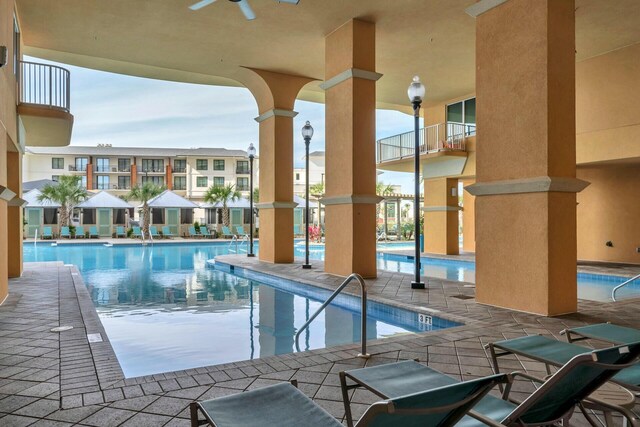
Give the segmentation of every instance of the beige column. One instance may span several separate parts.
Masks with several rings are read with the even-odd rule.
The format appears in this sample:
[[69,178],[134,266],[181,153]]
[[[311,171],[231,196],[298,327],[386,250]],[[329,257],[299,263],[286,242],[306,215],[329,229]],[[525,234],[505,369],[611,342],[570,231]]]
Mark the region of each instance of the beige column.
[[458,180],[449,178],[441,178],[437,179],[425,180],[424,185],[424,251],[428,253],[443,254],[459,254],[458,228],[459,223],[458,218],[459,207],[458,203],[457,190]]
[[277,263],[290,263],[294,261],[293,238],[293,209],[296,205],[293,201],[293,148],[294,138],[293,119],[297,114],[293,109],[296,97],[301,88],[313,79],[254,69],[242,68],[237,77],[252,93],[258,105],[259,115],[255,120],[259,123],[259,145],[260,169],[259,178],[260,202],[256,205],[260,210],[260,225],[259,229],[260,241],[259,260]]
[[325,43],[325,81],[322,86],[325,91],[326,115],[326,189],[323,201],[325,205],[326,243],[325,272],[346,276],[354,272],[370,278],[376,277],[376,204],[381,198],[375,194],[376,179],[375,146],[375,109],[376,95],[375,82],[382,76],[375,72],[375,24],[352,19],[327,36]]
[[[20,206],[8,206],[7,211],[8,261],[8,277],[20,277],[22,273],[23,263],[22,241],[23,237],[23,223],[22,216],[23,208]],[[16,151],[7,151],[7,187],[19,197],[22,195],[21,186],[22,181],[21,164],[22,157],[20,153]],[[8,146],[12,146],[11,142]]]
[[466,10],[477,18],[476,41],[476,82],[478,115],[477,182],[466,188],[476,197],[476,299],[481,303],[545,315],[558,315],[577,311],[576,260],[576,194],[588,184],[576,179],[575,88],[575,25],[573,0],[482,0]]

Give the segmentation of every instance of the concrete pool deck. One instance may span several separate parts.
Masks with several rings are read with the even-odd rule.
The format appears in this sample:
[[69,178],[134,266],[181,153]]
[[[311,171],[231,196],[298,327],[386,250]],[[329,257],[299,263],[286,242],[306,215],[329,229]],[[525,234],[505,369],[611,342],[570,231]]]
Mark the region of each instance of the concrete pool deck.
[[[427,290],[410,290],[411,275],[381,271],[378,279],[368,282],[370,298],[405,306],[438,310],[437,316],[463,321],[465,325],[447,330],[369,341],[368,350],[374,356],[366,362],[355,357],[360,346],[356,344],[134,378],[125,379],[78,270],[58,262],[26,263],[23,277],[10,280],[10,295],[0,308],[0,426],[75,426],[189,426],[187,405],[192,401],[217,397],[292,379],[298,379],[301,390],[342,421],[344,416],[337,372],[357,366],[372,365],[414,358],[461,380],[491,374],[490,362],[482,346],[488,342],[530,334],[543,334],[561,339],[558,332],[566,327],[607,321],[640,328],[639,299],[613,303],[579,301],[579,314],[550,318],[480,305],[474,301],[474,289],[461,283],[429,278]],[[315,261],[313,270],[302,270],[299,265],[272,265],[242,256],[229,255],[218,258],[226,263],[264,273],[333,289],[343,279],[323,273],[321,262]],[[370,392],[358,390],[351,393],[355,416],[359,416],[375,398]],[[545,369],[541,364],[513,358],[504,365],[513,370],[523,370],[542,375]],[[530,382],[520,382],[515,387],[519,398],[534,387]],[[50,333],[51,328],[65,325],[75,326],[71,331]],[[571,425],[587,425],[577,414]],[[95,338],[98,333],[103,341],[90,342],[88,336]]]

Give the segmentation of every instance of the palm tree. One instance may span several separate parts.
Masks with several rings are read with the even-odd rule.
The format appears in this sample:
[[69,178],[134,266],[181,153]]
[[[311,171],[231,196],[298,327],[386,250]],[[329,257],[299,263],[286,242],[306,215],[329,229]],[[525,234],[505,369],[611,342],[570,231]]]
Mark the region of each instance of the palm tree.
[[325,187],[324,183],[318,183],[309,187],[309,193],[315,196],[320,196],[324,194],[325,188]]
[[[379,196],[383,197],[388,195],[393,194],[393,187],[389,184],[385,184],[381,181],[376,183],[376,194]],[[381,203],[378,203],[376,206],[376,220],[380,219]]]
[[228,227],[230,222],[229,213],[229,209],[226,203],[236,201],[241,198],[241,194],[232,183],[225,186],[217,186],[213,185],[208,188],[204,196],[204,202],[214,204],[221,203],[223,211],[223,225]]
[[39,202],[48,201],[60,204],[59,213],[60,226],[70,226],[70,213],[73,206],[79,203],[87,198],[86,190],[81,187],[81,176],[63,175],[58,178],[58,182],[54,184],[47,184],[41,191],[42,194],[38,196]]
[[259,201],[259,188],[255,188],[253,191],[253,199],[254,203],[258,203]]
[[161,194],[165,190],[165,186],[160,186],[151,182],[146,182],[141,185],[135,185],[126,196],[126,200],[134,200],[141,201],[143,205],[142,208],[143,221],[142,230],[145,233],[149,233],[150,215],[150,208],[148,204],[148,201]]

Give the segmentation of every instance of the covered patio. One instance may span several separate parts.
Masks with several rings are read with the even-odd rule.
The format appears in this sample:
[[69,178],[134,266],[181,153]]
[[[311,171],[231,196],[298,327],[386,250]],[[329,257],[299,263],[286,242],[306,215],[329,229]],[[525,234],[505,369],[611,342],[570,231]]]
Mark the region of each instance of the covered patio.
[[100,237],[112,237],[116,231],[117,226],[128,228],[129,221],[133,216],[133,211],[134,207],[122,199],[112,195],[105,191],[100,191],[75,207],[81,210],[81,224],[85,226],[96,226]]
[[37,235],[42,236],[43,227],[47,226],[51,227],[54,235],[59,234],[60,226],[58,223],[58,212],[59,204],[46,200],[41,201],[37,200],[42,193],[37,189],[33,189],[23,194],[23,198],[27,203],[23,206],[24,210],[24,218],[26,222],[25,227],[25,237],[33,238]]
[[[167,226],[174,236],[183,236],[188,233],[188,229],[193,223],[193,210],[199,208],[199,205],[177,194],[170,190],[165,190],[159,195],[149,200],[148,205],[151,209],[150,225],[155,225],[160,227]],[[143,207],[140,204],[139,208]]]

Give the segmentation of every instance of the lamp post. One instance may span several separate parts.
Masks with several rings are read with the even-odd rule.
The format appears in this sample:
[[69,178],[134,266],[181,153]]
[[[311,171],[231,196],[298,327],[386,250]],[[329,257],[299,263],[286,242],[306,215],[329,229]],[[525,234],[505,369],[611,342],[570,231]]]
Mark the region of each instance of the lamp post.
[[305,144],[305,160],[306,158],[305,167],[305,262],[302,267],[304,269],[309,269],[312,267],[309,262],[309,145],[314,131],[308,120],[302,128],[302,134]]
[[254,222],[253,191],[253,162],[256,154],[256,150],[253,144],[251,143],[247,150],[250,166],[250,227],[249,250],[246,257],[255,257],[253,249],[253,226]]
[[414,193],[414,223],[415,251],[414,266],[415,272],[414,281],[411,282],[411,289],[424,289],[425,285],[420,279],[420,214],[419,183],[420,163],[419,158],[420,154],[419,149],[419,127],[420,107],[426,91],[425,87],[420,81],[419,77],[415,76],[407,91],[410,100],[414,111],[414,125],[415,141],[414,164],[414,178],[415,182]]

